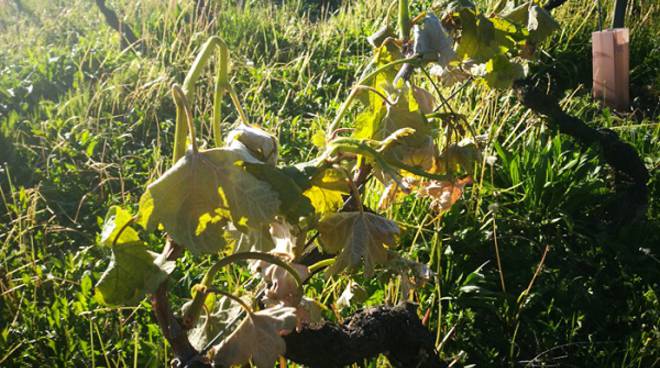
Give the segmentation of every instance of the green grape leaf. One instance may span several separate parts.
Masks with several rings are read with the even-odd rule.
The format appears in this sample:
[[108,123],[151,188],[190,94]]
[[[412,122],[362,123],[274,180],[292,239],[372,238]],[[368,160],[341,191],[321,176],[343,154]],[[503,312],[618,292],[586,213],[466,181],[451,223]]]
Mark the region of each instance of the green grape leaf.
[[548,11],[537,5],[532,5],[529,9],[529,16],[527,26],[529,33],[529,40],[534,43],[537,44],[544,40],[556,30],[560,28],[560,26]]
[[464,59],[468,58],[480,63],[485,62],[497,55],[504,54],[515,45],[515,41],[510,33],[517,33],[517,28],[512,24],[501,19],[495,21],[480,14],[476,14],[474,10],[470,9],[464,9],[459,12],[461,21],[462,29],[460,40],[456,51],[459,57]]
[[238,164],[242,162],[239,154],[225,149],[212,149],[195,153],[190,151],[158,179],[148,186],[147,190],[140,200],[139,223],[149,230],[154,230],[160,223],[176,242],[185,246],[195,254],[214,253],[222,249],[226,244],[224,229],[230,218],[235,227],[243,231],[249,228],[258,228],[271,222],[278,211],[281,203],[277,194],[268,183],[259,180],[244,170]]
[[293,223],[297,223],[301,217],[306,217],[314,213],[314,208],[309,199],[303,193],[294,180],[289,177],[282,169],[271,166],[267,164],[257,164],[244,162],[244,166],[246,171],[258,179],[269,184],[273,190],[277,193],[280,201],[279,212],[286,217],[286,219]]
[[507,57],[499,55],[486,62],[486,73],[483,77],[489,87],[495,89],[507,89],[511,87],[514,81],[523,77],[524,75],[524,71],[523,66],[517,63],[509,61]]
[[175,262],[167,261],[158,254],[147,250],[146,246],[139,242],[120,244],[112,247],[112,257],[108,267],[101,277],[96,285],[95,297],[100,303],[108,305],[135,305],[149,293],[154,293],[158,287],[174,269]]
[[108,211],[103,222],[100,240],[100,244],[104,246],[112,246],[113,242],[117,245],[140,242],[139,236],[135,229],[126,225],[131,222],[133,217],[130,212],[118,206],[112,206]]
[[215,364],[224,367],[247,364],[251,361],[257,368],[272,368],[277,358],[285,353],[286,345],[281,335],[288,333],[296,327],[296,321],[295,308],[289,307],[276,306],[253,313],[247,316],[232,334],[211,349],[209,353],[213,358]]
[[334,263],[327,271],[329,275],[335,274],[345,269],[354,270],[364,262],[365,268],[365,274],[369,276],[373,274],[375,265],[387,262],[387,251],[385,247],[392,248],[397,247],[396,237],[399,233],[399,227],[393,222],[376,214],[365,212],[342,212],[329,215],[319,223],[318,228],[322,245],[327,252],[338,255]]
[[304,195],[309,198],[317,214],[322,215],[336,212],[343,204],[342,192],[340,191],[326,189],[318,186],[313,186],[304,192]]

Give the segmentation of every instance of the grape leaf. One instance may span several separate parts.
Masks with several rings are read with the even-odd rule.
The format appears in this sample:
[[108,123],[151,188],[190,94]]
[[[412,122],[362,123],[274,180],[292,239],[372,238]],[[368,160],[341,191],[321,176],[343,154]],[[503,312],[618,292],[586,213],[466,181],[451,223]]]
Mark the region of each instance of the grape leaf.
[[317,214],[321,215],[336,212],[343,204],[342,192],[338,191],[325,189],[318,186],[313,186],[305,191],[304,195],[309,198]]
[[413,30],[414,34],[414,53],[421,56],[423,61],[436,62],[442,66],[446,66],[448,63],[456,58],[456,54],[453,49],[453,40],[448,36],[439,19],[432,13],[428,13],[424,18],[421,25],[415,25]]
[[238,127],[230,131],[226,139],[229,149],[239,152],[243,155],[244,161],[249,162],[263,162],[275,166],[278,159],[278,146],[277,139],[263,130],[257,127],[252,127],[244,125]]
[[155,229],[158,224],[162,224],[164,228],[176,242],[185,246],[195,254],[216,252],[224,247],[224,226],[230,218],[236,228],[247,232],[247,227],[258,228],[269,223],[278,211],[281,202],[268,183],[260,181],[237,165],[242,159],[237,153],[224,149],[213,149],[196,153],[189,151],[172,167],[148,187],[140,201],[139,222],[149,230]]
[[541,7],[535,4],[529,8],[529,16],[527,26],[529,33],[529,40],[534,43],[538,43],[544,40],[556,30],[560,28],[560,26],[550,14],[550,13]]
[[213,347],[210,353],[216,365],[227,367],[246,364],[251,361],[257,368],[271,368],[278,357],[286,352],[286,344],[281,335],[291,332],[296,326],[295,308],[290,307],[276,306],[253,313],[247,316],[232,334],[219,344]]
[[387,251],[385,247],[392,248],[397,247],[396,237],[399,233],[399,227],[393,222],[376,214],[365,212],[343,212],[330,215],[323,219],[318,226],[321,243],[326,251],[333,254],[339,253],[334,263],[328,270],[329,275],[335,274],[344,269],[355,270],[360,264],[365,263],[365,275],[372,275],[376,264],[381,264],[387,261]]
[[509,61],[507,57],[501,55],[497,55],[486,63],[486,73],[483,77],[489,87],[496,89],[507,89],[511,87],[514,81],[523,77],[524,75],[524,71],[523,66],[517,63]]
[[144,298],[146,294],[155,292],[158,287],[174,269],[175,262],[166,260],[158,254],[147,250],[146,246],[139,242],[133,242],[112,246],[112,257],[108,267],[96,284],[95,297],[100,303],[108,305],[134,305]]
[[289,177],[283,170],[266,164],[246,163],[243,164],[247,172],[263,182],[267,182],[278,195],[280,201],[279,212],[287,218],[291,223],[297,223],[301,217],[305,217],[314,213],[314,208],[309,199],[303,193],[294,180]]
[[[112,206],[108,211],[105,217],[100,238],[100,244],[106,246],[111,246],[113,242],[117,245],[140,242],[139,236],[135,229],[129,226],[125,227],[132,219],[133,216],[126,210],[118,206]],[[122,234],[118,234],[120,230]]]
[[455,182],[445,181],[433,181],[424,183],[417,193],[417,196],[421,198],[427,197],[431,199],[430,208],[440,213],[447,211],[459,200],[462,195],[465,185],[472,183],[472,178],[469,176],[465,178],[456,180]]
[[472,59],[477,62],[485,62],[497,55],[504,54],[515,45],[515,41],[509,31],[515,31],[517,34],[517,28],[512,24],[500,18],[496,23],[491,19],[486,17],[481,14],[476,14],[474,10],[470,9],[464,9],[459,12],[462,26],[461,37],[456,52],[460,58],[465,58]]
[[[242,311],[241,306],[224,296],[215,300],[215,294],[211,293],[206,298],[205,304],[209,306],[210,313],[203,313],[196,322],[194,327],[188,331],[188,338],[192,346],[197,350],[203,349],[209,341],[226,328],[233,320],[239,316]],[[182,307],[182,315],[185,315],[185,312],[192,302],[191,300]]]

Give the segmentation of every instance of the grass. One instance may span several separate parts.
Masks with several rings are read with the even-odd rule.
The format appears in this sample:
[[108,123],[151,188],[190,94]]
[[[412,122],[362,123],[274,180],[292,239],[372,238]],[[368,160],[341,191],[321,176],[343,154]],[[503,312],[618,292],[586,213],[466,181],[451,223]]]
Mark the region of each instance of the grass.
[[[0,4],[0,288],[0,366],[167,366],[172,355],[151,315],[148,300],[133,308],[105,308],[93,299],[93,286],[107,265],[107,251],[95,245],[100,222],[110,204],[134,205],[146,184],[167,167],[172,147],[175,110],[167,89],[174,81],[181,83],[198,47],[211,35],[219,34],[228,42],[234,62],[232,76],[249,117],[278,136],[284,163],[313,158],[312,134],[328,125],[371,52],[365,36],[376,30],[389,2],[361,0],[349,1],[325,11],[313,1],[250,2],[242,9],[231,1],[216,1],[215,20],[194,18],[193,1],[119,0],[110,3],[144,40],[145,54],[120,51],[118,34],[105,25],[93,2],[80,0],[47,2],[24,0],[22,12],[7,2]],[[605,205],[612,200],[612,173],[602,164],[597,150],[578,146],[569,138],[547,129],[540,118],[517,104],[513,93],[489,91],[478,85],[466,87],[453,99],[454,107],[466,116],[478,133],[490,137],[485,154],[498,157],[493,167],[484,162],[475,183],[456,207],[441,219],[430,214],[421,200],[409,197],[386,211],[404,228],[401,249],[411,257],[428,262],[439,278],[416,293],[421,312],[430,309],[430,323],[443,357],[466,366],[547,366],[650,367],[660,365],[660,248],[660,177],[657,169],[660,162],[660,44],[660,7],[644,0],[630,1],[632,114],[617,114],[590,100],[590,32],[596,28],[596,7],[590,0],[569,1],[554,13],[563,27],[545,46],[542,58],[532,71],[561,99],[564,109],[595,127],[609,127],[634,146],[652,173],[647,221],[621,227],[606,226],[602,218]],[[186,255],[174,273],[174,294],[186,296],[210,262]],[[399,282],[386,276],[358,282],[367,286],[367,305],[397,302]],[[208,137],[213,76],[210,68],[198,87],[196,115],[203,134]],[[348,280],[340,279],[325,287],[322,279],[311,283],[307,290],[332,303]],[[238,289],[245,275],[235,268],[222,279]],[[227,131],[238,117],[227,112],[222,127]],[[374,206],[378,198],[375,194],[365,199]],[[161,245],[155,237],[149,240],[155,249]],[[503,265],[498,273],[496,248]],[[387,365],[382,358],[367,365]]]

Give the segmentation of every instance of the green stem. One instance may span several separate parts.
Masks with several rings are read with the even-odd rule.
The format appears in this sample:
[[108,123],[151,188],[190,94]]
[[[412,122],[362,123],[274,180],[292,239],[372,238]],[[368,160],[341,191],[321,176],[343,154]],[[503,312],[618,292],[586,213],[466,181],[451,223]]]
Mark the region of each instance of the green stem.
[[408,0],[399,0],[399,12],[398,16],[399,30],[399,38],[404,41],[409,39],[411,24],[409,13],[409,7]]
[[[191,142],[193,152],[197,153],[198,149],[195,137],[196,137],[195,130],[193,122],[192,114],[189,101],[183,89],[177,84],[172,85],[172,92],[174,100],[178,111],[180,106],[182,107],[184,112],[188,130],[188,134]],[[175,134],[175,148],[179,147],[180,143]],[[185,145],[185,137],[178,136],[179,140],[183,140]],[[177,121],[179,117],[177,114]],[[182,123],[178,121],[176,123]]]
[[328,258],[330,259],[325,259],[313,264],[314,265],[309,266],[310,275],[311,274],[312,274],[318,270],[327,267],[331,265],[335,262],[335,258]]
[[[183,85],[183,89],[191,102],[194,100],[194,87],[204,67],[207,63],[216,48],[220,48],[220,50],[225,50],[225,56],[228,49],[226,43],[219,36],[211,36],[202,47],[185,78]],[[224,69],[226,74],[228,68],[226,64],[228,63],[228,58],[224,58],[225,65],[220,65],[220,70]],[[221,63],[223,61],[221,56]]]
[[220,147],[222,144],[222,131],[221,127],[222,115],[222,100],[227,89],[228,81],[228,51],[226,47],[221,47],[220,50],[219,61],[219,65],[216,78],[216,82],[214,88],[214,96],[212,126],[214,142],[216,147]]

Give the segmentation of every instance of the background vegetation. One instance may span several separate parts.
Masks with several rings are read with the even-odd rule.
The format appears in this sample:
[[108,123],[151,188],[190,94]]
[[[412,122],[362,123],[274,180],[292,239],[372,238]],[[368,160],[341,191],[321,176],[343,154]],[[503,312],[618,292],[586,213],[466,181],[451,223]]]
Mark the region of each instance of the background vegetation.
[[[313,134],[327,125],[367,60],[370,47],[364,38],[376,29],[390,2],[373,0],[320,1],[245,1],[243,8],[231,1],[212,1],[211,17],[195,16],[194,1],[120,0],[108,2],[142,39],[143,52],[121,51],[119,35],[106,24],[92,0],[0,2],[0,298],[0,366],[167,366],[171,356],[146,300],[136,308],[111,309],[100,306],[93,297],[93,286],[106,266],[103,248],[95,246],[99,225],[109,205],[136,203],[147,182],[167,166],[173,139],[174,107],[168,92],[172,83],[181,82],[201,44],[211,35],[219,34],[228,42],[234,62],[232,75],[248,115],[280,139],[283,162],[300,161],[314,156]],[[628,225],[607,224],[602,213],[613,197],[611,171],[600,163],[597,151],[577,146],[571,139],[548,130],[540,118],[518,105],[513,95],[471,85],[457,92],[453,106],[467,117],[478,133],[490,137],[486,154],[498,157],[494,165],[484,162],[471,189],[449,213],[440,219],[427,211],[419,199],[409,198],[387,210],[404,231],[402,244],[411,257],[429,263],[438,278],[416,292],[421,314],[430,309],[429,328],[436,333],[442,356],[466,366],[538,366],[651,367],[660,365],[660,176],[657,169],[660,162],[660,6],[651,1],[630,0],[626,19],[631,29],[631,76],[632,112],[618,115],[590,99],[591,69],[590,33],[597,29],[598,7],[592,0],[571,0],[553,12],[563,28],[544,44],[542,58],[532,72],[562,99],[563,109],[594,126],[611,128],[636,147],[651,172],[650,203],[645,219]],[[195,262],[186,254],[174,276],[174,294],[184,295],[199,280],[208,262]],[[366,287],[368,305],[397,302],[397,282],[383,277],[361,281]],[[320,279],[307,288],[332,304],[348,281],[340,279],[326,285]],[[210,117],[212,77],[210,70],[197,96],[197,116]],[[248,277],[237,268],[224,276],[224,282],[237,288]],[[325,313],[327,318],[342,318],[361,305]],[[500,252],[505,289],[501,284],[495,260],[496,246]],[[226,130],[237,120],[231,113],[224,120]],[[207,117],[198,121],[204,133],[210,130]],[[478,5],[491,10],[495,2],[483,0]],[[426,9],[429,1],[417,1],[413,6]],[[547,246],[547,253],[539,273],[535,274]],[[603,1],[604,12],[612,8],[610,1]],[[382,359],[364,364],[388,364]]]

